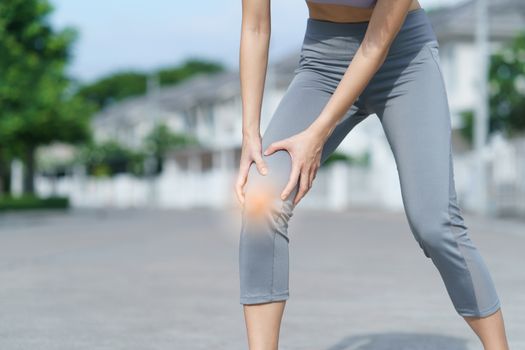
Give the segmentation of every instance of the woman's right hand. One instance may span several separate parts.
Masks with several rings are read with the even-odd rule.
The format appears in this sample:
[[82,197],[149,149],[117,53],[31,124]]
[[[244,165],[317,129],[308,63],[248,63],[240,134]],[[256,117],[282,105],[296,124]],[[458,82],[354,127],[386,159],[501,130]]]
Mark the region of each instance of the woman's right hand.
[[244,203],[244,193],[243,188],[246,183],[250,166],[254,161],[258,170],[262,175],[266,175],[268,170],[266,164],[263,159],[262,154],[261,138],[260,135],[255,137],[243,137],[242,148],[238,175],[235,187],[237,197],[242,206]]

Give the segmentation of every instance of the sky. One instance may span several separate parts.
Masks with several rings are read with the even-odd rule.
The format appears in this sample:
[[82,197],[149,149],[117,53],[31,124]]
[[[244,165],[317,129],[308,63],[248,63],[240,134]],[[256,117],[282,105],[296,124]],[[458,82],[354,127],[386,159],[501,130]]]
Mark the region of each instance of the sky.
[[[69,69],[70,74],[84,83],[90,82],[110,73],[127,70],[149,71],[168,66],[178,65],[190,58],[198,58],[217,61],[229,69],[236,69],[238,65],[238,57],[241,17],[241,0],[205,0],[193,1],[171,0],[90,0],[50,0],[55,9],[50,19],[52,24],[57,28],[68,26],[76,28],[80,35],[74,46],[74,56]],[[270,62],[300,48],[304,33],[308,12],[304,0],[275,0],[271,2],[272,30],[269,58]],[[459,0],[420,0],[420,4],[427,9],[440,4],[451,4]]]

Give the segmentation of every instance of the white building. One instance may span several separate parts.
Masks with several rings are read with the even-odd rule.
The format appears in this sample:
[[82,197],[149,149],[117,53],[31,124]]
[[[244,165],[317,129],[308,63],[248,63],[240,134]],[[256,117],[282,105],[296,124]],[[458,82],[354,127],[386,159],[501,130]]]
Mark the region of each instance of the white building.
[[[242,132],[239,72],[224,72],[212,75],[200,74],[176,86],[153,89],[146,96],[131,98],[105,109],[94,118],[93,126],[96,140],[114,139],[131,147],[140,147],[143,139],[157,123],[163,122],[175,131],[181,131],[196,136],[203,146],[173,153],[166,159],[166,170],[155,180],[139,180],[126,175],[109,180],[79,179],[64,180],[61,191],[69,193],[75,205],[113,205],[118,206],[141,205],[156,205],[164,207],[211,206],[235,205],[233,186],[239,160]],[[338,209],[351,204],[372,205],[399,210],[402,206],[397,171],[392,154],[377,118],[367,118],[352,131],[339,147],[339,151],[355,155],[369,152],[371,161],[368,167],[338,164],[321,169],[313,187],[301,205]],[[453,129],[460,127],[459,112],[474,107],[477,81],[476,50],[474,45],[475,1],[466,1],[454,6],[428,11],[440,45],[440,59],[448,93]],[[525,27],[525,2],[521,0],[491,0],[490,11],[491,48],[495,50]],[[293,76],[293,72],[299,60],[299,52],[291,52],[288,56],[269,64],[261,120],[261,131],[263,132]],[[459,199],[468,207],[471,192],[469,174],[472,168],[471,154],[468,145],[462,141],[455,129],[453,143],[455,155],[456,185]],[[42,179],[40,189],[44,192],[49,190]],[[521,187],[525,192],[525,183]]]

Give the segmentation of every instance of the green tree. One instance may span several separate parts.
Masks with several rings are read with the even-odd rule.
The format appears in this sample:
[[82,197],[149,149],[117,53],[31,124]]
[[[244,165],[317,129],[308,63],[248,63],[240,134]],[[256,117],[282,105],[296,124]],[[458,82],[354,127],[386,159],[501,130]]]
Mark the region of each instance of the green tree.
[[498,53],[492,56],[490,70],[490,113],[494,120],[494,128],[499,129],[505,132],[510,136],[525,131],[525,32],[522,32]]
[[[48,18],[53,9],[47,0],[5,0],[0,2],[0,78],[0,147],[2,156],[15,154],[23,157],[26,167],[24,184],[26,193],[34,193],[33,179],[35,167],[34,160],[35,149],[40,145],[55,141],[78,142],[89,137],[89,117],[93,109],[81,99],[72,95],[69,90],[71,80],[65,73],[65,68],[71,57],[71,48],[77,33],[69,27],[59,31],[53,29],[49,23]],[[2,158],[2,168],[6,168],[7,160]]]
[[351,165],[362,166],[368,166],[370,163],[370,153],[366,152],[358,156],[354,156],[338,151],[334,151],[325,161],[320,167],[327,167],[331,165],[336,162],[345,162]]
[[104,176],[112,176],[121,173],[130,173],[140,177],[144,172],[143,166],[145,157],[144,152],[130,149],[121,145],[115,141],[107,141],[100,143],[87,143],[80,148],[77,158],[77,162],[86,165],[88,174],[101,177]]
[[147,75],[143,73],[127,71],[129,72],[121,72],[112,74],[106,77],[102,78],[91,84],[85,85],[79,88],[77,95],[94,103],[98,109],[104,108],[114,102],[116,102],[131,96],[141,95],[146,92],[147,80]]
[[[489,134],[498,131],[504,132],[507,136],[511,136],[525,132],[525,31],[519,34],[499,51],[491,56],[489,72],[489,93],[490,97],[489,106]],[[474,113],[472,110],[466,110],[461,113],[464,126],[462,128],[461,133],[471,144],[473,139]]]
[[[78,90],[77,95],[92,102],[100,109],[106,107],[115,102],[117,102],[129,97],[144,95],[147,90],[147,82],[149,73],[137,71],[128,71],[124,72],[118,72],[101,78],[92,83],[81,85]],[[170,85],[177,84],[196,74],[203,73],[211,74],[225,70],[223,66],[214,62],[197,59],[189,59],[179,66],[163,68],[155,71],[151,74],[157,74],[160,85]]]
[[220,64],[213,62],[193,58],[187,60],[181,65],[176,67],[172,67],[160,69],[157,73],[159,77],[159,81],[160,85],[170,85],[177,84],[194,75],[200,73],[206,73],[211,74],[219,72],[224,71],[224,67]]
[[182,148],[192,145],[197,145],[198,143],[197,139],[186,134],[173,132],[164,123],[160,123],[151,131],[145,139],[146,152],[155,158],[157,167],[154,172],[158,173],[162,171],[163,161],[168,151],[173,149]]

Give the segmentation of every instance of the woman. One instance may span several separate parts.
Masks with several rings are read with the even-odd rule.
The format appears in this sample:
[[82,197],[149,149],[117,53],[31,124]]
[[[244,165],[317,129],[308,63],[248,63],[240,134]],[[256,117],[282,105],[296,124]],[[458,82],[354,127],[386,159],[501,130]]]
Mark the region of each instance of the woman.
[[487,267],[468,235],[456,197],[453,176],[450,117],[447,97],[439,63],[438,43],[426,13],[416,0],[321,0],[306,0],[309,14],[299,62],[294,77],[261,138],[259,128],[261,104],[267,65],[270,34],[270,0],[242,0],[243,10],[240,55],[240,74],[243,110],[243,140],[240,167],[235,190],[243,209],[239,250],[240,300],[243,305],[250,349],[277,349],[281,321],[288,296],[288,223],[295,207],[311,187],[319,167],[353,128],[370,114],[378,115],[396,161],[406,215],[412,232],[427,258],[432,259],[442,278],[454,307],[479,337],[485,349],[508,349],[499,299]]

